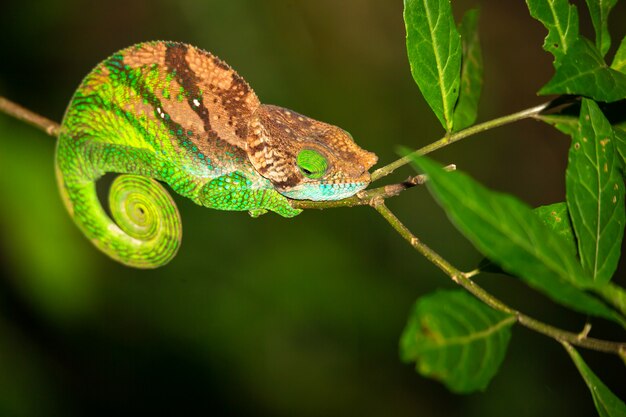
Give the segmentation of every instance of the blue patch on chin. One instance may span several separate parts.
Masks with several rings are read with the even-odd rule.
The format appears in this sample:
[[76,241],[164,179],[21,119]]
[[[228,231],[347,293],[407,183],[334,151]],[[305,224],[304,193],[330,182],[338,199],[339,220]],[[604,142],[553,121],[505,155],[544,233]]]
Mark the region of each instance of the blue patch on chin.
[[367,186],[367,183],[359,182],[360,183],[329,184],[305,184],[286,191],[281,191],[281,194],[289,198],[297,200],[327,201],[344,199],[352,196]]

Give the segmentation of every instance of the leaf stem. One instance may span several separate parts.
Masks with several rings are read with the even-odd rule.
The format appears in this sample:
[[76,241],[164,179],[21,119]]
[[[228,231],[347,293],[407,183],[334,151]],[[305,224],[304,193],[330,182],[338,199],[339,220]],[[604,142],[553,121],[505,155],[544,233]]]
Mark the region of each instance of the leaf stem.
[[465,138],[487,130],[527,118],[534,117],[544,110],[551,106],[553,102],[547,102],[540,105],[511,114],[478,124],[448,135],[405,156],[391,163],[376,170],[372,173],[371,180],[373,182],[390,174],[396,169],[409,163],[412,157],[424,155],[434,151]]
[[57,137],[60,130],[60,125],[53,121],[35,113],[9,100],[4,97],[0,96],[0,111],[5,113],[17,119],[25,122],[43,131],[50,136]]
[[464,273],[456,268],[412,234],[408,228],[393,214],[385,204],[383,198],[373,199],[370,205],[406,240],[421,254],[438,267],[456,283],[464,288],[484,303],[497,310],[515,317],[518,323],[530,329],[559,341],[594,350],[616,354],[626,358],[626,343],[609,341],[587,337],[585,334],[569,332],[542,322],[526,315],[510,307],[486,291],[469,278],[474,272]]

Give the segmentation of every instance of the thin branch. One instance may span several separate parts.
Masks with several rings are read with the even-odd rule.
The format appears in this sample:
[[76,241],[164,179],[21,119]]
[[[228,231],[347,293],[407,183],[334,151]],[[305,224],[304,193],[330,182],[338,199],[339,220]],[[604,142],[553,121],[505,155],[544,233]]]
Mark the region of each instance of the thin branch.
[[582,347],[599,351],[618,354],[623,357],[626,355],[626,343],[616,342],[587,337],[587,334],[569,332],[555,327],[525,315],[509,306],[487,292],[468,277],[473,273],[464,273],[456,268],[418,239],[410,231],[384,204],[384,199],[380,198],[372,202],[371,206],[378,211],[385,220],[406,240],[420,253],[445,273],[455,282],[486,304],[498,311],[515,316],[518,323],[530,329],[559,341]]
[[47,134],[54,137],[58,137],[60,129],[60,125],[53,121],[35,113],[9,100],[4,97],[0,96],[0,111],[5,113],[29,124],[43,131]]
[[371,177],[372,182],[390,174],[398,168],[405,165],[410,162],[412,157],[424,155],[434,151],[465,138],[487,130],[527,118],[534,117],[543,111],[552,106],[553,102],[548,102],[540,105],[505,116],[475,125],[444,137],[409,154],[393,162],[374,171]]

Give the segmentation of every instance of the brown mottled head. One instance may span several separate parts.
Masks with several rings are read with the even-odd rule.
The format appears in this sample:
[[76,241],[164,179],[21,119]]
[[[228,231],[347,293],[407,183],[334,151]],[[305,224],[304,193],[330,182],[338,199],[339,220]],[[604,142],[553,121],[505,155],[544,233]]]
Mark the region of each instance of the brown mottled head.
[[338,127],[321,122],[280,107],[268,105],[261,105],[252,117],[248,130],[247,151],[249,159],[259,173],[272,182],[277,191],[292,199],[329,200],[336,200],[349,197],[367,186],[371,179],[368,171],[377,161],[376,155],[359,147],[348,133]]

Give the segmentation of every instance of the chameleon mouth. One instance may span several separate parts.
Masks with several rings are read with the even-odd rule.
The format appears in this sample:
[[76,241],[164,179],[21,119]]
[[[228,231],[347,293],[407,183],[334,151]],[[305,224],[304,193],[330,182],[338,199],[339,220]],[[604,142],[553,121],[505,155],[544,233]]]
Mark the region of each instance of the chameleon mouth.
[[350,197],[367,187],[369,184],[369,173],[365,176],[346,182],[326,182],[304,183],[285,189],[278,188],[277,191],[286,197],[297,200],[330,201],[339,200]]

